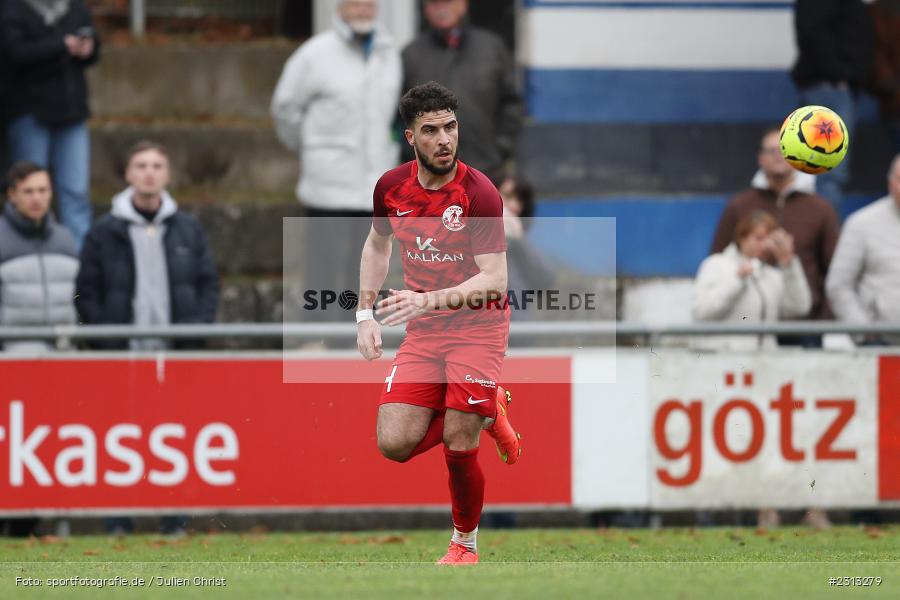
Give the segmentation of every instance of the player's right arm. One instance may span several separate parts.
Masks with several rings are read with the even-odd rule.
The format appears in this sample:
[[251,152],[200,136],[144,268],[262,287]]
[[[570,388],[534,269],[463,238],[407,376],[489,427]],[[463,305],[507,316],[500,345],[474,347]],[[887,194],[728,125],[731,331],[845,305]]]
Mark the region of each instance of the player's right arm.
[[[392,234],[384,235],[378,233],[373,225],[370,231],[363,248],[360,266],[360,287],[358,311],[369,310],[373,309],[378,294],[387,276],[392,248]],[[373,318],[369,318],[358,323],[357,341],[359,350],[363,357],[369,360],[379,358],[382,354],[382,341],[380,324]]]

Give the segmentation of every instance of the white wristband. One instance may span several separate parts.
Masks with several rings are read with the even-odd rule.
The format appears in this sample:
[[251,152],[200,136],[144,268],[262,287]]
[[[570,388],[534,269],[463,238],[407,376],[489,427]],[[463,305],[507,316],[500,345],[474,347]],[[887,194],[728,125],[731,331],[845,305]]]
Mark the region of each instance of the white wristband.
[[357,324],[358,324],[364,321],[370,320],[374,320],[374,313],[372,309],[365,309],[356,312],[356,320]]

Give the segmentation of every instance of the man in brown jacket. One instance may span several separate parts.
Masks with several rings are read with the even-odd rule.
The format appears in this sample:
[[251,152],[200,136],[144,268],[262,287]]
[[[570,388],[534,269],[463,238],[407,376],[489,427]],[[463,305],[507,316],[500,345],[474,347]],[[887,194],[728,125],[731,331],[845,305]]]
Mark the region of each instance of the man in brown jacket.
[[[811,178],[794,170],[781,156],[778,129],[769,129],[762,137],[758,160],[760,171],[753,180],[751,188],[741,192],[730,199],[720,219],[711,248],[712,253],[720,252],[732,242],[736,224],[746,214],[760,210],[771,213],[785,230],[793,236],[796,252],[801,261],[812,295],[812,307],[807,319],[832,319],[823,284],[840,234],[839,218],[833,208],[826,200],[812,192],[814,185]],[[801,338],[778,339],[782,345],[799,345],[814,347],[821,345],[821,335]]]

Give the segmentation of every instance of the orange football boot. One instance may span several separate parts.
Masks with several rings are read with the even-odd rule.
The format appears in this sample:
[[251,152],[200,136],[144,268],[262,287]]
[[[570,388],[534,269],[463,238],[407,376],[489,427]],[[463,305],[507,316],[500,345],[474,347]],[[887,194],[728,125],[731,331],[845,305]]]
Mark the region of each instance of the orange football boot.
[[514,430],[508,418],[508,410],[512,400],[510,392],[498,385],[497,390],[497,414],[494,422],[486,431],[495,440],[498,453],[500,457],[506,464],[511,465],[516,463],[521,455],[522,449],[520,442],[521,435]]
[[437,561],[436,565],[456,565],[477,564],[478,560],[478,554],[471,551],[463,545],[451,542],[447,552],[444,557]]

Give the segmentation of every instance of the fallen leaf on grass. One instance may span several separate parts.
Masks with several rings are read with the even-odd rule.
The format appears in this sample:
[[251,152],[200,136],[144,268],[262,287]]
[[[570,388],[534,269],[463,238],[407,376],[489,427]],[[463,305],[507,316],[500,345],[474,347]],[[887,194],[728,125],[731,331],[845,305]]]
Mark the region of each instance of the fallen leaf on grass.
[[102,553],[96,550],[85,550],[82,554],[85,556],[98,556]]
[[865,534],[871,539],[878,539],[886,535],[884,531],[876,527],[869,526],[864,529]]
[[404,544],[408,542],[408,538],[406,536],[398,535],[393,535],[377,536],[369,539],[369,543],[378,544]]
[[52,535],[45,535],[40,538],[41,543],[46,544],[57,544],[64,543],[64,539],[60,537]]
[[343,535],[338,538],[338,543],[345,545],[355,545],[361,543],[360,539],[354,536],[350,535]]

